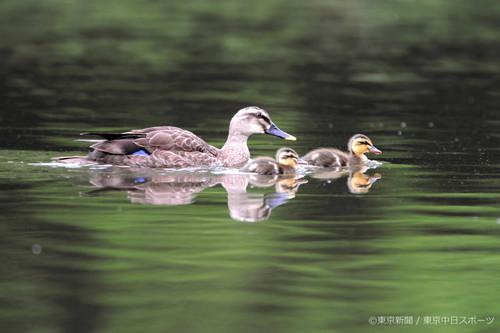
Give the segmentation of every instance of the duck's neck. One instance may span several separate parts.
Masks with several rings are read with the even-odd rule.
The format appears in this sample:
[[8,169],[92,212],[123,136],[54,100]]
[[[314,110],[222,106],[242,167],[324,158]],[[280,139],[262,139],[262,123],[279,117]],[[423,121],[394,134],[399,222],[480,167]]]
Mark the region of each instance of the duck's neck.
[[363,153],[359,154],[357,154],[351,151],[349,155],[349,157],[348,164],[352,165],[356,165],[365,163],[368,159]]
[[220,158],[224,166],[230,167],[242,165],[248,161],[250,157],[250,153],[247,145],[248,137],[247,135],[244,135],[238,132],[234,132],[230,131],[226,142],[220,151]]

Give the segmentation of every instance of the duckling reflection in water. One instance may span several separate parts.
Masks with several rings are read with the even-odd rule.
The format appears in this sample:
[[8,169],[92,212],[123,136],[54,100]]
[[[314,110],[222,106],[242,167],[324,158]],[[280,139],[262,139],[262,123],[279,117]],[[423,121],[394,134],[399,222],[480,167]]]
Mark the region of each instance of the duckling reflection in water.
[[326,168],[322,169],[311,177],[318,179],[332,180],[337,179],[347,176],[347,186],[350,192],[354,194],[364,194],[368,193],[371,188],[376,181],[382,178],[382,176],[379,172],[371,176],[365,174],[369,168],[365,166],[355,166],[357,167],[337,168]]
[[348,146],[349,152],[344,152],[338,149],[332,148],[319,148],[311,151],[302,158],[311,165],[323,167],[334,167],[351,166],[363,164],[370,160],[363,154],[370,152],[376,154],[381,154],[382,152],[374,146],[372,142],[366,135],[360,134],[356,134],[349,139]]
[[380,173],[376,173],[372,176],[368,176],[360,171],[358,171],[353,173],[351,172],[348,179],[347,184],[350,192],[354,194],[363,194],[368,193],[373,184],[382,177]]
[[307,162],[300,158],[296,152],[293,149],[284,147],[286,148],[280,148],[276,153],[276,159],[266,156],[258,157],[248,162],[246,165],[239,169],[238,171],[255,173],[261,175],[291,175],[296,173],[298,164],[308,164]]
[[228,205],[231,218],[238,221],[247,222],[258,222],[268,220],[273,209],[286,203],[294,197],[300,185],[307,183],[309,181],[302,179],[296,179],[292,177],[282,178],[277,175],[259,175],[255,174],[245,178],[249,184],[259,188],[263,188],[270,187],[274,185],[275,189],[275,193],[247,193],[246,190],[243,192],[228,188],[228,184],[234,183],[234,180],[230,182],[226,181],[222,183],[228,194]]

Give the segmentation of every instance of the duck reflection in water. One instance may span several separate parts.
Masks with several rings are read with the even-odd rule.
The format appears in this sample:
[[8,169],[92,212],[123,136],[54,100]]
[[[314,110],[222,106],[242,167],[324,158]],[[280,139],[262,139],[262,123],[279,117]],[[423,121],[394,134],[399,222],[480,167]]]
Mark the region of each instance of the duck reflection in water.
[[[133,203],[152,205],[188,205],[194,203],[198,193],[206,189],[220,184],[227,191],[229,214],[235,221],[254,222],[267,220],[270,216],[273,209],[286,203],[295,196],[300,184],[307,183],[307,181],[290,177],[283,178],[276,175],[215,174],[200,172],[176,171],[168,174],[140,172],[133,168],[109,168],[94,171],[89,181],[92,185],[100,188],[83,193],[87,196],[94,196],[113,191],[126,191],[129,199]],[[246,191],[250,187],[260,189],[274,187],[273,193],[252,192]]]
[[376,173],[370,176],[365,173],[370,169],[366,166],[352,166],[354,167],[340,168],[341,167],[333,168],[322,168],[316,173],[311,176],[317,179],[333,180],[342,178],[347,176],[347,185],[350,192],[354,194],[363,194],[368,193],[371,188],[376,181],[382,178],[382,175],[380,173]]

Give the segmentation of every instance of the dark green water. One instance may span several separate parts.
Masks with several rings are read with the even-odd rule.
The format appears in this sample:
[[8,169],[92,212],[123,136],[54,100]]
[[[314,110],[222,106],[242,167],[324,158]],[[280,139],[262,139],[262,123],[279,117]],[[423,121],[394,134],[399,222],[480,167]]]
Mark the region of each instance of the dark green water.
[[[0,172],[2,218],[0,225],[0,332],[402,332],[499,332],[500,314],[498,287],[500,272],[499,118],[500,98],[500,6],[498,2],[430,1],[250,1],[62,1],[3,0],[0,8]],[[249,138],[252,155],[271,155],[284,144],[303,154],[319,146],[344,148],[350,135],[366,133],[384,153],[375,158],[384,164],[365,172],[366,178],[379,173],[382,177],[365,191],[356,190],[352,184],[365,178],[309,173],[300,187],[216,170],[191,172],[52,167],[49,157],[85,153],[85,144],[73,141],[81,131],[118,131],[157,125],[176,125],[193,131],[215,146],[223,145],[230,117],[240,108],[255,104],[268,110],[277,125],[299,139],[292,143],[261,135]],[[387,320],[370,326],[370,317]]]

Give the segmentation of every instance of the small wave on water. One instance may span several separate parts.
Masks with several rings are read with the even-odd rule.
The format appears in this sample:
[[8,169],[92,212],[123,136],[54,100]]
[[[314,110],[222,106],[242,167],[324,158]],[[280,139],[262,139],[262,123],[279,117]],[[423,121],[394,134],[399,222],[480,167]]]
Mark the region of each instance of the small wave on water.
[[28,165],[34,166],[55,168],[78,169],[92,169],[90,170],[98,169],[119,168],[135,170],[151,170],[167,172],[172,172],[205,173],[209,173],[218,175],[233,174],[246,174],[238,171],[236,168],[218,167],[206,167],[208,166],[200,167],[174,168],[139,168],[131,166],[119,166],[107,164],[92,164],[73,162],[73,163],[52,161],[53,162],[46,162],[28,163]]
[[44,162],[32,163],[28,163],[28,165],[35,166],[47,167],[56,168],[63,168],[74,169],[79,168],[98,169],[105,169],[113,166],[111,165],[100,165],[96,164],[74,163],[66,163],[58,162],[52,161],[54,162]]
[[383,163],[375,160],[370,160],[366,162],[366,166],[370,169],[374,169],[382,165],[383,165]]

